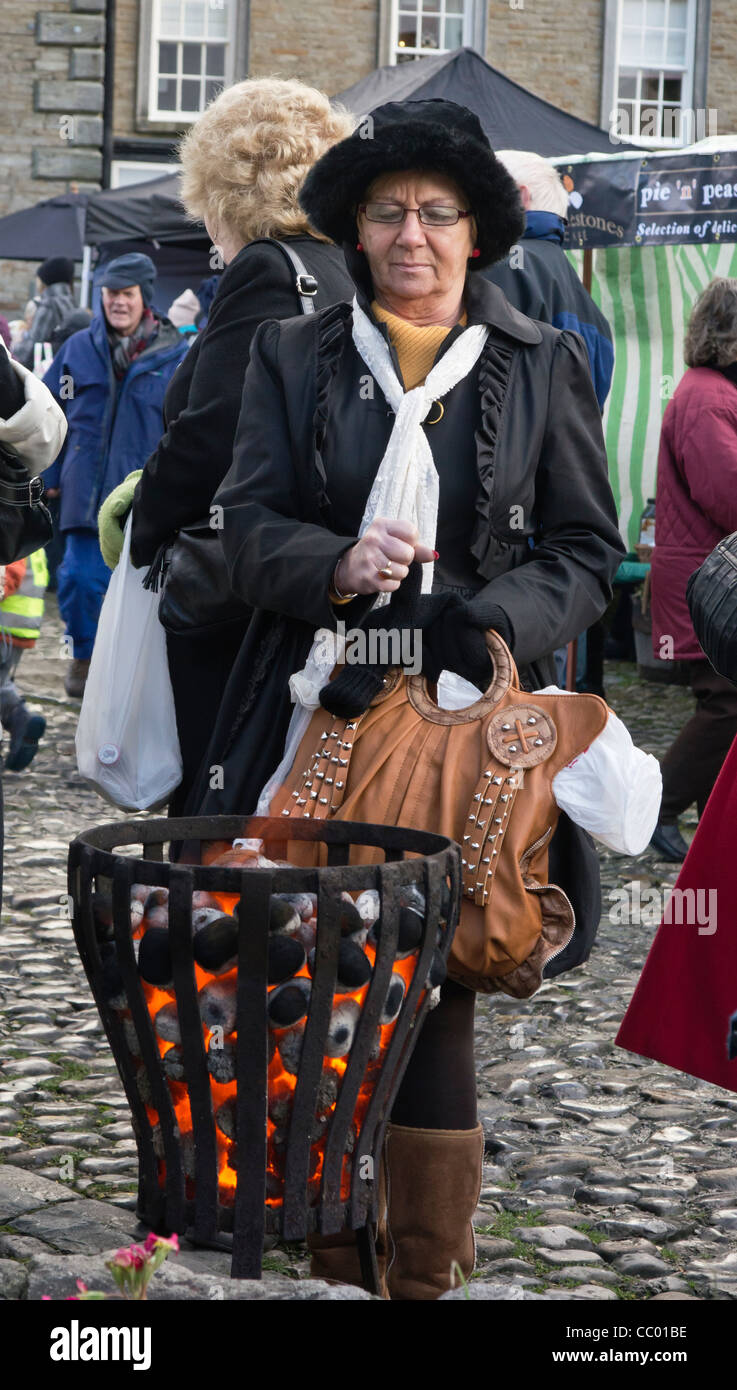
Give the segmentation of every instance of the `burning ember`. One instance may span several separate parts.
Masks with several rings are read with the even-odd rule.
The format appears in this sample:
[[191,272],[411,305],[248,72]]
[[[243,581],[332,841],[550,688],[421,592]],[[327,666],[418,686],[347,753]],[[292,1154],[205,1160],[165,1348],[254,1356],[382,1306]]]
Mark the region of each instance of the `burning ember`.
[[[277,1216],[283,1201],[287,1148],[305,1031],[312,1005],[318,939],[317,896],[309,891],[292,894],[275,893],[270,897],[267,978],[268,1069],[266,1107],[266,1203]],[[242,908],[238,895],[197,891],[192,896],[192,950],[217,1147],[217,1192],[221,1208],[233,1207],[237,1178],[237,965]],[[382,930],[380,892],[368,888],[359,893],[342,892],[336,904],[340,934],[335,984],[314,1110],[309,1127],[308,1206],[317,1205],[330,1127],[375,967]],[[140,980],[178,1127],[187,1200],[195,1197],[196,1159],[190,1098],[173,977],[169,930],[169,889],[133,884],[130,897],[130,925]],[[339,1199],[350,1197],[352,1154],[407,992],[414,978],[425,929],[426,898],[418,885],[410,882],[399,888],[399,930],[395,956],[364,1078],[357,1095],[342,1162]],[[101,957],[107,1007],[117,1012],[130,1054],[137,1063],[136,1081],[152,1130],[160,1188],[165,1186],[167,1176],[160,1115],[153,1104],[149,1077],[140,1059],[142,1051],[117,964],[111,898],[100,892],[93,894],[92,911]],[[285,861],[266,858],[261,840],[237,840],[223,849],[222,842],[202,858],[210,867],[263,868],[291,867]],[[442,954],[437,950],[416,1007],[419,1012],[427,992],[441,983],[446,971]]]

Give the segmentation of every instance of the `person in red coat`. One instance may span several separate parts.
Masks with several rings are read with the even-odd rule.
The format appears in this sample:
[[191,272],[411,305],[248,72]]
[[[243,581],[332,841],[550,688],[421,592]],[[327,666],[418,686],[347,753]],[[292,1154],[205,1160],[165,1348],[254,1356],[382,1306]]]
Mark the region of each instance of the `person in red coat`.
[[678,863],[689,849],[678,828],[678,818],[695,800],[700,817],[737,730],[737,689],[714,670],[697,641],[686,601],[686,582],[724,536],[737,530],[737,279],[713,279],[697,301],[690,319],[684,347],[687,369],[666,409],[661,431],[656,498],[656,540],[651,573],[653,650],[657,657],[690,662],[690,682],[697,708],[668,751],[662,764],[663,794],[660,818],[651,842],[661,857]]
[[734,828],[737,821],[737,739],[725,761],[672,892],[666,889],[663,917],[616,1040],[616,1045],[727,1089],[737,1092],[737,932],[733,929],[737,914],[737,885],[734,874]]

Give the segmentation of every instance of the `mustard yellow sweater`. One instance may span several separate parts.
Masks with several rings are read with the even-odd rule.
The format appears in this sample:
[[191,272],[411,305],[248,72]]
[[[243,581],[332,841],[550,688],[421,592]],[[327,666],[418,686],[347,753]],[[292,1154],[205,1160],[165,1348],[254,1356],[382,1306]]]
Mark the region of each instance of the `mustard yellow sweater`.
[[[389,312],[373,301],[371,306],[376,319],[386,324],[391,341],[398,358],[405,389],[410,390],[422,383],[431,369],[440,346],[451,329],[442,325],[417,326]],[[467,319],[465,311],[459,323],[465,326]]]

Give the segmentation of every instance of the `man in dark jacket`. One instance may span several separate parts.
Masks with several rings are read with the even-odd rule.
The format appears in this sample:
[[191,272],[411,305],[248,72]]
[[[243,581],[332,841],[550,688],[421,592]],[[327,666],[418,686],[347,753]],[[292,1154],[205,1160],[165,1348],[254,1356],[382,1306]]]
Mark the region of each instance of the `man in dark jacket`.
[[[614,357],[611,329],[608,322],[583,285],[563,250],[568,197],[557,170],[549,161],[531,152],[511,150],[496,153],[518,185],[525,211],[526,225],[522,240],[515,245],[506,258],[487,269],[483,274],[502,289],[508,300],[529,317],[580,334],[586,347],[592,379],[599,407],[602,411],[611,385]],[[603,695],[603,659],[604,625],[600,619],[579,641],[577,688]],[[559,680],[564,683],[567,658],[566,648],[555,652]]]
[[612,333],[608,322],[583,285],[563,250],[568,197],[557,170],[548,160],[529,152],[512,150],[495,152],[518,184],[526,216],[526,227],[522,238],[504,259],[483,271],[486,277],[501,288],[509,301],[528,317],[579,333],[587,348],[592,378],[600,409],[604,406],[610,387],[614,360]]
[[133,470],[141,467],[161,437],[164,394],[172,376],[189,345],[167,319],[151,308],[156,269],[149,257],[133,252],[111,261],[104,272],[101,309],[88,328],[74,334],[62,346],[43,380],[65,411],[69,428],[65,448],[47,478],[47,488],[60,490],[60,529],[66,536],[64,559],[58,573],[59,605],[74,652],[64,681],[67,694],[80,698],[84,690],[101,606],[110,576],[99,549],[96,520],[102,500]]
[[37,269],[37,280],[36,311],[29,330],[15,349],[15,357],[25,366],[33,370],[35,345],[51,342],[54,331],[75,309],[72,287],[74,275],[74,264],[72,260],[61,257],[47,259]]

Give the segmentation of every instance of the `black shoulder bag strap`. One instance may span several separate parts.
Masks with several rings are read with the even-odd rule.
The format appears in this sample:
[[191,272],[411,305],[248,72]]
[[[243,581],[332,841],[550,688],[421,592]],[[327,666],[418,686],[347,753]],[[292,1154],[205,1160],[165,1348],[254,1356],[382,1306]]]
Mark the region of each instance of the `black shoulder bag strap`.
[[318,281],[312,274],[308,272],[301,258],[292,246],[275,238],[257,238],[248,245],[252,246],[258,244],[266,244],[278,247],[284,257],[288,263],[293,275],[295,289],[300,301],[301,312],[305,314],[313,314],[315,310],[314,299],[318,290]]

